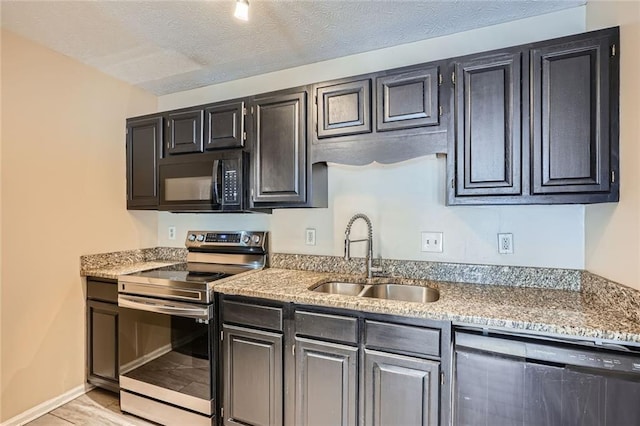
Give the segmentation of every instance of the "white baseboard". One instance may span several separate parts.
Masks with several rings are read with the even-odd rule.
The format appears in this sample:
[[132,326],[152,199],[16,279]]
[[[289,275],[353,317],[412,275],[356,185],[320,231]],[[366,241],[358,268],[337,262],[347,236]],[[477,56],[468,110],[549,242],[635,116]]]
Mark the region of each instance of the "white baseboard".
[[2,423],[0,426],[21,426],[55,409],[80,396],[93,389],[95,386],[88,384],[83,384],[66,392],[63,394],[53,398],[38,405]]

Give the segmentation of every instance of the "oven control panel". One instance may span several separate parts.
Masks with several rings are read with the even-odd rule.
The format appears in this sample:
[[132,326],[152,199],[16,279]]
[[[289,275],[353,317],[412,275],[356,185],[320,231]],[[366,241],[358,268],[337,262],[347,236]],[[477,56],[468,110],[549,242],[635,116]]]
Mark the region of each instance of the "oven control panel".
[[234,246],[239,247],[243,247],[266,248],[268,232],[262,231],[234,231],[230,232],[222,231],[188,231],[185,244],[187,248],[198,248]]

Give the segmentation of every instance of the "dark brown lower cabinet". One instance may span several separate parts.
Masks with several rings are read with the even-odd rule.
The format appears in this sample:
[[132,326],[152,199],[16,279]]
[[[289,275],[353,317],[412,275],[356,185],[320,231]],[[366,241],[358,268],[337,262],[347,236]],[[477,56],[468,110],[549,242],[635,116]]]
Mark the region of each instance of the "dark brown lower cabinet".
[[364,379],[364,425],[368,426],[397,425],[411,425],[434,426],[439,424],[439,412],[440,362],[365,349],[363,373]]
[[295,424],[299,426],[315,426],[336,425],[355,426],[357,422],[357,364],[358,348],[340,344],[296,337],[295,341],[296,373],[296,419]]
[[271,332],[224,324],[223,329],[223,403],[224,410],[222,416],[224,425],[261,426],[271,426],[282,425],[283,421],[283,336],[279,333]]
[[117,302],[117,285],[115,281],[111,282],[87,279],[87,293],[88,297],[87,304],[87,381],[96,386],[117,392],[119,388],[118,337],[118,316],[119,312]]
[[332,308],[286,304],[265,300],[223,295],[221,304],[222,322],[222,384],[223,400],[221,417],[223,425],[342,426],[388,425],[397,426],[435,426],[449,424],[450,387],[447,376],[450,369],[450,323]]

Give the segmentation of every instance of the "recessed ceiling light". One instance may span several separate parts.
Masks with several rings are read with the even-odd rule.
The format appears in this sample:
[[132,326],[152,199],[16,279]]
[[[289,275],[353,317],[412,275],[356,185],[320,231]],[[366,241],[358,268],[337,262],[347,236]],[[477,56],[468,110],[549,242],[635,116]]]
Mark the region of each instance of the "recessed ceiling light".
[[249,4],[248,0],[236,0],[236,5],[234,15],[236,18],[244,21],[248,21],[249,17],[248,15],[249,13]]

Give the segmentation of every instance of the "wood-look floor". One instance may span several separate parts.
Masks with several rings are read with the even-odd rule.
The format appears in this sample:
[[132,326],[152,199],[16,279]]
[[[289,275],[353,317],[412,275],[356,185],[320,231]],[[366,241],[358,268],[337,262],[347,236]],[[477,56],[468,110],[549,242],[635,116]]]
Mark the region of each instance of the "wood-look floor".
[[97,388],[46,414],[27,424],[29,426],[45,426],[93,425],[142,426],[155,426],[155,423],[151,423],[137,417],[125,414],[120,411],[118,394]]

